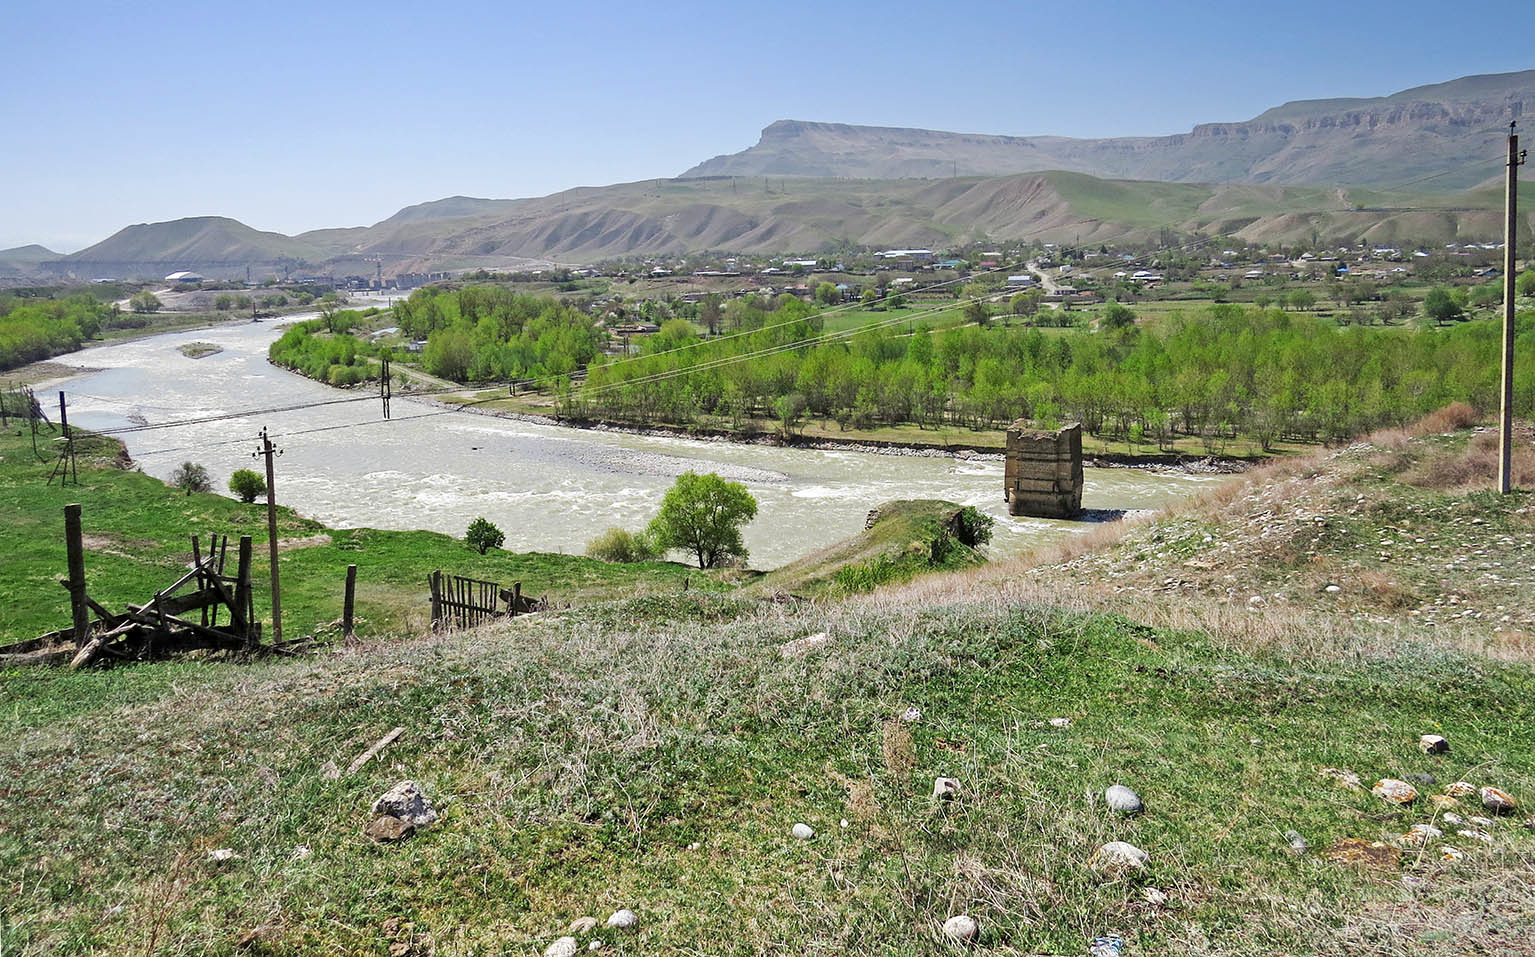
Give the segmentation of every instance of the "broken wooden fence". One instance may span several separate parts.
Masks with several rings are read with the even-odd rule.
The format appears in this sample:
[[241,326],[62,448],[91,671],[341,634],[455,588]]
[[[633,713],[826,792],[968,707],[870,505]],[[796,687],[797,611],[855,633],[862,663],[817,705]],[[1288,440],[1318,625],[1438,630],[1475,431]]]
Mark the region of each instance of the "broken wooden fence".
[[501,617],[513,617],[543,610],[547,607],[547,600],[524,597],[521,592],[521,582],[514,583],[512,589],[503,589],[495,582],[447,574],[438,569],[429,576],[431,595],[431,621],[433,630],[449,628],[471,628]]

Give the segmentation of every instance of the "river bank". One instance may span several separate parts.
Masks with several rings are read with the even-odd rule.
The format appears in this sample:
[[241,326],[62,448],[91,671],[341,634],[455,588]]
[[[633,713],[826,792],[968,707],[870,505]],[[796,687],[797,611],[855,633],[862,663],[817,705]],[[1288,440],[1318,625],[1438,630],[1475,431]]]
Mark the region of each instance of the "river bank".
[[[925,443],[864,438],[828,439],[805,435],[762,432],[741,432],[703,427],[684,429],[655,426],[642,427],[598,420],[578,420],[543,414],[489,408],[422,396],[420,400],[470,413],[547,426],[595,432],[733,444],[744,446],[785,448],[835,452],[853,452],[906,457],[950,458],[980,462],[1003,462],[1006,455],[995,447],[963,443]],[[1143,454],[1096,453],[1084,456],[1084,466],[1114,470],[1124,468],[1202,475],[1237,474],[1267,461],[1268,457],[1198,456],[1159,453]]]

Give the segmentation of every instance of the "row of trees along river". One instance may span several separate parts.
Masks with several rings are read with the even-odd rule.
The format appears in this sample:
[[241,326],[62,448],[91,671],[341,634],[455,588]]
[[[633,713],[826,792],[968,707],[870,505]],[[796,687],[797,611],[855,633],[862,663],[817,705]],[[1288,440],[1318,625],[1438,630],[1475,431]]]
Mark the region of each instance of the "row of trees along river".
[[[1446,327],[1342,327],[1327,318],[1228,304],[1100,331],[964,326],[936,331],[906,324],[862,332],[848,339],[802,344],[822,333],[819,309],[789,296],[736,304],[742,334],[701,341],[694,323],[670,320],[640,345],[641,355],[621,360],[601,354],[604,334],[586,313],[556,301],[488,286],[451,291],[421,290],[395,308],[402,334],[427,341],[421,362],[432,375],[467,383],[535,378],[550,381],[562,417],[637,425],[700,425],[743,428],[755,417],[770,416],[792,431],[807,415],[834,420],[851,429],[896,425],[995,429],[1022,415],[1045,425],[1074,419],[1098,437],[1168,444],[1180,436],[1199,436],[1212,448],[1240,434],[1268,448],[1280,440],[1339,441],[1370,429],[1411,420],[1458,399],[1488,410],[1496,405],[1500,327],[1495,321],[1472,321]],[[375,376],[377,347],[347,335],[324,336],[324,320],[292,329],[270,349],[273,361],[335,385]],[[1535,364],[1523,363],[1515,385],[1519,414],[1535,413]],[[1535,352],[1535,313],[1520,318],[1519,350]],[[584,383],[570,377],[585,367]]]

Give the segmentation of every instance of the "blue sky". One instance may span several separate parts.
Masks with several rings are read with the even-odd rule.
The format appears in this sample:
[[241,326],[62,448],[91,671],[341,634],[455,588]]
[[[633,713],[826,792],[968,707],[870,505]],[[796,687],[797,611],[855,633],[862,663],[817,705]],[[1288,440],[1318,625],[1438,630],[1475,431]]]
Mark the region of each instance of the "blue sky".
[[[1198,122],[1244,119],[1290,99],[1381,95],[1462,75],[1535,68],[1529,42],[1535,6],[1527,3],[1050,3],[662,4],[572,3],[139,3],[8,0],[0,6],[0,130],[0,249],[33,241],[71,252],[131,223],[217,213],[277,232],[370,224],[406,205],[451,195],[535,196],[570,187],[674,175],[708,157],[749,147],[765,124],[786,118],[1008,134],[1143,135],[1182,132]],[[1446,40],[1448,10],[1458,22]]]

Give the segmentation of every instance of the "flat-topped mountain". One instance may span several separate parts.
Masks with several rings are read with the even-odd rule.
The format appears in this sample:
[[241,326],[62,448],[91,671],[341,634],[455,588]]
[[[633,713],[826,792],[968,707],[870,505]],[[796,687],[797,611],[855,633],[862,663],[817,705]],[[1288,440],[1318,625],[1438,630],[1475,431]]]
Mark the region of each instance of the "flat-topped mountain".
[[1524,103],[1535,105],[1535,70],[1473,77],[1410,89],[1385,97],[1294,101],[1242,122],[1200,124],[1187,133],[1168,136],[1083,139],[1055,136],[1004,136],[782,120],[765,127],[757,145],[738,153],[716,157],[687,170],[682,176],[786,176],[880,178],[994,175],[1058,168],[1103,177],[1179,182],[1397,186],[1422,178],[1424,188],[1447,190],[1467,188],[1487,179],[1501,165],[1500,150],[1509,121],[1520,118]]

